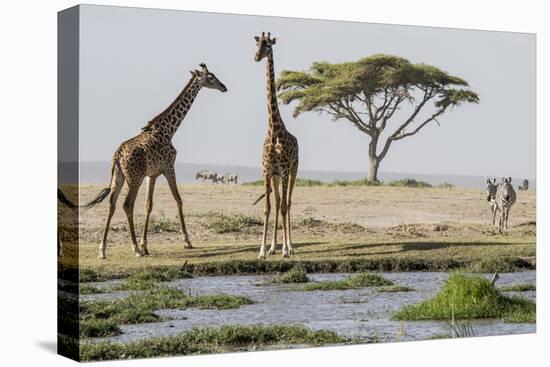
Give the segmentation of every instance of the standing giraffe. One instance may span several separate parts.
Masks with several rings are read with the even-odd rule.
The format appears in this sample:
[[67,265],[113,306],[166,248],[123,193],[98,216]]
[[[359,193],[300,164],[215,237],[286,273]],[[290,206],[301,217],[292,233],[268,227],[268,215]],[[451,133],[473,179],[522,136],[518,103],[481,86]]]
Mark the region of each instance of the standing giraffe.
[[[132,243],[132,248],[136,256],[148,255],[147,242],[147,230],[153,203],[153,192],[157,177],[161,175],[165,176],[172,194],[177,204],[178,212],[183,238],[186,244],[185,248],[192,248],[186,228],[182,208],[182,201],[177,188],[174,164],[177,152],[171,142],[173,137],[190,108],[196,96],[202,87],[216,89],[224,93],[228,89],[221,83],[213,73],[209,72],[206,65],[202,62],[200,70],[191,70],[191,79],[182,91],[166,109],[154,118],[143,128],[141,133],[133,138],[122,143],[113,155],[111,167],[111,179],[109,187],[101,191],[97,197],[85,206],[90,207],[102,201],[110,194],[110,205],[102,240],[99,247],[99,259],[106,259],[105,251],[108,232],[119,194],[125,181],[128,185],[128,193],[123,205],[124,210],[127,216]],[[145,206],[145,219],[141,241],[141,250],[139,249],[134,228],[133,215],[135,200],[140,186],[147,177],[147,192]]]
[[[268,253],[270,255],[275,253],[277,242],[277,233],[279,210],[281,214],[283,223],[283,240],[282,253],[283,257],[289,257],[293,252],[290,229],[290,213],[292,193],[298,169],[298,146],[297,139],[287,131],[279,113],[276,92],[275,77],[272,46],[276,43],[276,38],[270,38],[270,32],[266,37],[263,31],[261,36],[254,37],[257,44],[257,49],[254,60],[258,62],[267,57],[267,89],[268,111],[268,132],[264,142],[263,153],[263,163],[264,193],[256,200],[255,204],[265,197],[264,223],[262,243],[259,255],[260,260],[265,258],[268,224],[271,207],[270,194],[273,190],[275,202],[275,214],[272,243]],[[281,193],[279,193],[279,183],[281,183]]]

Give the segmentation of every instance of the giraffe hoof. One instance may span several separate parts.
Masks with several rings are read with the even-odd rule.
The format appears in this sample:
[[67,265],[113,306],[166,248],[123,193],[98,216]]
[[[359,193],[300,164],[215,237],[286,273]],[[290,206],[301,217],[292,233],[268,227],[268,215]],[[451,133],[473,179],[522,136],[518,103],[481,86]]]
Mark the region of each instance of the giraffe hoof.
[[273,255],[277,252],[276,251],[273,247],[273,249],[271,249],[268,251],[268,255]]
[[265,260],[266,256],[265,258],[265,254],[260,254],[258,257],[259,260]]
[[288,251],[289,255],[294,255],[294,250],[293,249],[289,249],[289,253]]
[[282,256],[284,258],[289,258],[290,256],[288,252],[284,252]]
[[98,260],[102,260],[106,259],[106,258],[105,254],[101,254],[98,256]]
[[142,252],[136,251],[135,254],[136,257],[142,257],[144,256]]

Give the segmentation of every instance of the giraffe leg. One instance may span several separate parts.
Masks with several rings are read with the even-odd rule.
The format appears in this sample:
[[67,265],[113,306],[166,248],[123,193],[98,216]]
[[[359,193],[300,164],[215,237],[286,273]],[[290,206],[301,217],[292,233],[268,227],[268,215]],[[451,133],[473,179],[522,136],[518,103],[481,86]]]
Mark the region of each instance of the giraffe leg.
[[265,176],[264,180],[265,196],[264,218],[264,222],[262,242],[258,259],[265,259],[267,236],[269,217],[271,208],[270,197],[270,190],[271,192],[270,184],[270,178]]
[[132,248],[136,256],[142,256],[142,253],[139,248],[135,232],[134,219],[133,221],[134,207],[135,201],[143,178],[140,180],[129,183],[129,188],[127,196],[123,205],[123,208],[127,216],[132,243]]
[[291,234],[291,228],[290,215],[292,200],[292,195],[297,173],[293,172],[290,176],[289,179],[288,194],[284,196],[287,200],[287,212],[286,216],[287,224],[287,247],[290,255],[293,255],[294,253],[292,245]]
[[182,207],[182,200],[178,190],[177,185],[175,173],[173,168],[164,174],[166,178],[175,201],[176,201],[183,239],[186,243],[185,248],[191,248],[193,247],[190,241],[188,233],[186,227]]
[[273,231],[273,237],[272,244],[269,250],[268,255],[273,255],[276,251],[277,241],[278,221],[279,213],[280,209],[281,199],[279,191],[279,176],[272,176],[272,186],[274,195],[275,203],[275,213]]
[[289,251],[288,231],[287,224],[288,223],[287,218],[288,212],[287,201],[288,189],[289,177],[286,173],[282,178],[282,195],[284,199],[281,203],[281,213],[283,225],[283,240],[282,255],[284,259],[290,256]]
[[142,234],[141,242],[140,244],[143,255],[149,255],[147,247],[147,235],[149,220],[153,205],[153,194],[155,186],[156,180],[158,176],[147,177],[147,194],[145,204],[145,220],[143,229]]
[[122,189],[125,180],[123,174],[117,169],[115,169],[115,178],[113,179],[114,185],[111,191],[109,199],[109,210],[103,234],[102,240],[99,246],[99,254],[98,259],[106,259],[106,247],[107,237],[112,217],[116,209],[116,205],[120,192]]

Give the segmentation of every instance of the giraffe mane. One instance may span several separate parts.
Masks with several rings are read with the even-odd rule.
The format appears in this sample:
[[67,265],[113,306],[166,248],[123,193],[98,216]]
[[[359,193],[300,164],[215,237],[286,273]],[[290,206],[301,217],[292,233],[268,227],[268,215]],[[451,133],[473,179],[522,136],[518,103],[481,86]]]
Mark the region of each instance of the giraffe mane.
[[171,110],[183,95],[185,95],[193,83],[198,77],[198,76],[193,73],[191,78],[188,82],[187,84],[182,91],[178,95],[170,104],[170,105],[148,122],[141,130],[145,132],[146,131],[151,131],[156,123],[157,123],[162,115]]

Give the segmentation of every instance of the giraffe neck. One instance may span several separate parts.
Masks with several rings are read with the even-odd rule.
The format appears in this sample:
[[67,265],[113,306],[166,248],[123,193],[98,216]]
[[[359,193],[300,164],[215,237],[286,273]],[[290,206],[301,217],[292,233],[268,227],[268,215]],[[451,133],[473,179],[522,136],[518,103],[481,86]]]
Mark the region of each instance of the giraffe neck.
[[154,134],[158,135],[164,139],[171,140],[187,114],[201,88],[198,77],[194,75],[188,83],[172,103],[162,112],[150,121],[143,129],[145,131],[150,131]]
[[267,56],[266,72],[267,82],[267,99],[268,105],[269,127],[269,132],[276,133],[281,130],[284,130],[285,128],[279,113],[276,91],[275,76],[273,56],[272,50]]

